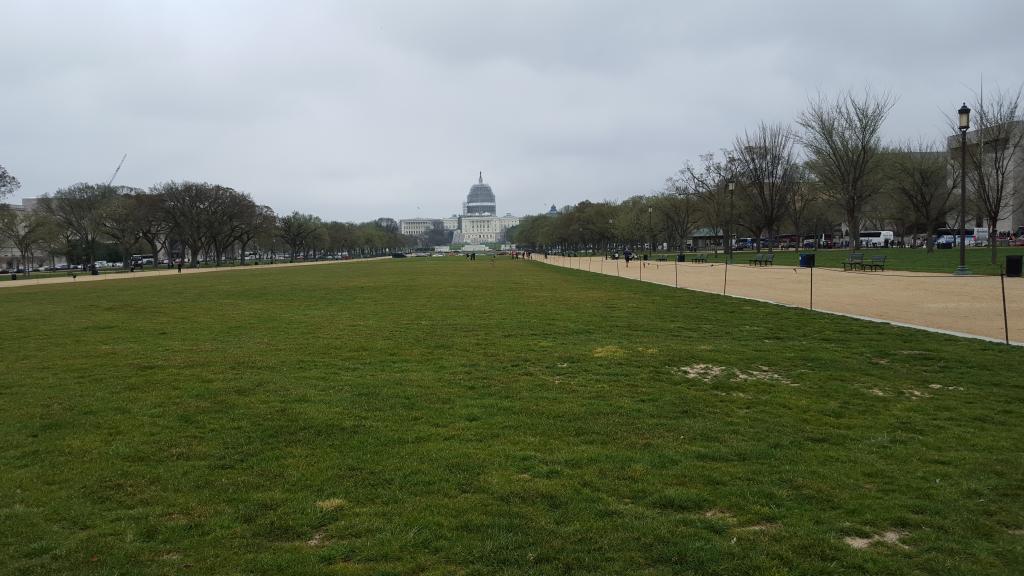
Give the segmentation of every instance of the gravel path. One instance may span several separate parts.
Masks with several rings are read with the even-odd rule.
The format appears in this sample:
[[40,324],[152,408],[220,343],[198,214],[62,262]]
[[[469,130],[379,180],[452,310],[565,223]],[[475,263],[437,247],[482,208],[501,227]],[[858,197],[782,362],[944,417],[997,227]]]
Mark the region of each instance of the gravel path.
[[[829,268],[815,268],[813,274],[813,306],[815,310],[1000,341],[1005,339],[1000,277],[996,276],[959,276],[899,271],[871,272],[850,272]],[[805,308],[811,307],[811,269],[781,266],[757,267],[739,263],[732,265],[710,264],[664,262],[630,263],[628,269],[623,260],[607,260],[601,257],[577,258],[535,256],[536,260],[550,264],[712,293],[724,294]],[[1009,337],[1012,343],[1024,345],[1024,278],[1006,278],[1005,282]]]

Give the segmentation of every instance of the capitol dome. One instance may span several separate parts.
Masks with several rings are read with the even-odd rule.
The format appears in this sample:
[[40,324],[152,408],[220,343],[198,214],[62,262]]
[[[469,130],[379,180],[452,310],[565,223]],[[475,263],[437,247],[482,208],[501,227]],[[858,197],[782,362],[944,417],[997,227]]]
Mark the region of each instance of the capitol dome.
[[479,176],[478,183],[473,185],[468,193],[466,202],[464,205],[464,215],[496,215],[496,203],[495,196],[490,186],[482,181],[482,171]]

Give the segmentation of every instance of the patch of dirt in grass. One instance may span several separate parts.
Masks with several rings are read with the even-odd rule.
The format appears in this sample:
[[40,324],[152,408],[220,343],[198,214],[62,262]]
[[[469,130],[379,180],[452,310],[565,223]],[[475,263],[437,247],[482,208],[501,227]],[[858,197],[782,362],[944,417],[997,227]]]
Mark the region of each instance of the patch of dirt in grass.
[[880,390],[876,388],[869,390],[870,393],[877,396],[883,396],[881,397],[887,396],[887,394]]
[[316,502],[316,507],[324,511],[329,511],[345,507],[347,506],[347,502],[340,498],[332,498]]
[[674,367],[670,370],[677,376],[684,376],[691,379],[699,379],[708,382],[712,379],[721,375],[727,369],[721,366],[702,364],[693,364],[693,365],[682,367]]
[[732,522],[735,518],[733,514],[727,511],[715,508],[706,511],[703,514],[704,517],[709,519],[722,521],[725,522]]
[[889,360],[882,358],[873,358],[872,357],[871,362],[875,364],[884,365],[889,363]]
[[928,355],[932,354],[931,352],[914,350],[902,350],[904,351],[899,351],[900,354],[909,355]]
[[905,549],[909,549],[906,545],[901,543],[900,539],[908,535],[905,531],[888,531],[880,534],[876,534],[869,538],[851,537],[844,538],[844,542],[855,549],[865,549],[877,543],[882,543],[891,544]]
[[173,561],[181,559],[181,554],[177,552],[168,552],[160,555],[160,560],[169,561]]
[[674,375],[709,382],[713,379],[726,375],[732,374],[731,382],[737,382],[754,381],[775,382],[796,386],[787,379],[772,371],[766,366],[757,366],[758,370],[743,370],[707,364],[693,364],[689,366],[669,368]]
[[1008,530],[1008,532],[1013,535],[1024,536],[1024,529],[1012,529]]
[[927,393],[914,389],[903,389],[904,394],[913,400],[918,400],[924,398],[928,398],[932,396]]
[[611,357],[615,358],[624,356],[625,352],[623,349],[617,346],[604,346],[593,349],[593,357]]
[[952,390],[963,391],[965,388],[958,386],[945,386],[938,384],[932,384],[928,386],[930,389],[939,390]]
[[306,545],[313,547],[317,547],[323,544],[324,540],[324,534],[322,531],[314,534],[310,540],[306,541]]
[[657,348],[650,348],[638,347],[637,350],[638,352],[651,355],[656,354],[657,354],[658,350]]
[[735,375],[734,381],[758,380],[763,381],[791,384],[789,380],[772,371],[768,367],[762,366],[757,366],[758,370],[743,371],[734,369]]

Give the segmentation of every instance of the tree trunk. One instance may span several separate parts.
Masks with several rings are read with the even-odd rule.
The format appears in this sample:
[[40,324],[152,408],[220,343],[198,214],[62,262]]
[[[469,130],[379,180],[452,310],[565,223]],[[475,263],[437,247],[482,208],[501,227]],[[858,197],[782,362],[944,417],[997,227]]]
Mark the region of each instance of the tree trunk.
[[857,250],[860,248],[859,231],[859,224],[857,220],[857,210],[851,207],[846,210],[846,215],[849,233],[850,235],[850,246],[851,250]]
[[993,265],[997,264],[997,244],[996,229],[995,220],[990,220],[989,232],[989,236],[988,240],[991,248],[991,264]]

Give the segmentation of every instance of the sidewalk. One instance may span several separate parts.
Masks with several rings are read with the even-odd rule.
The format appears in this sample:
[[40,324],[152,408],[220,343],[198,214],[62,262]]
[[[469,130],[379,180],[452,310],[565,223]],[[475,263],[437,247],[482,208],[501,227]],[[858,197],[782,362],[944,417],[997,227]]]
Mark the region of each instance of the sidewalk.
[[[78,271],[76,279],[69,276],[35,278],[19,274],[18,280],[0,282],[0,288],[12,288],[52,284],[78,283],[111,280],[126,280],[164,276],[179,276],[176,268],[169,269],[159,268],[143,271],[102,274],[94,276],[84,272]],[[385,257],[344,260],[325,260],[321,261],[235,266],[192,268],[182,268],[180,275],[213,272],[241,271],[275,269],[289,267],[352,263],[374,261],[391,258]]]

